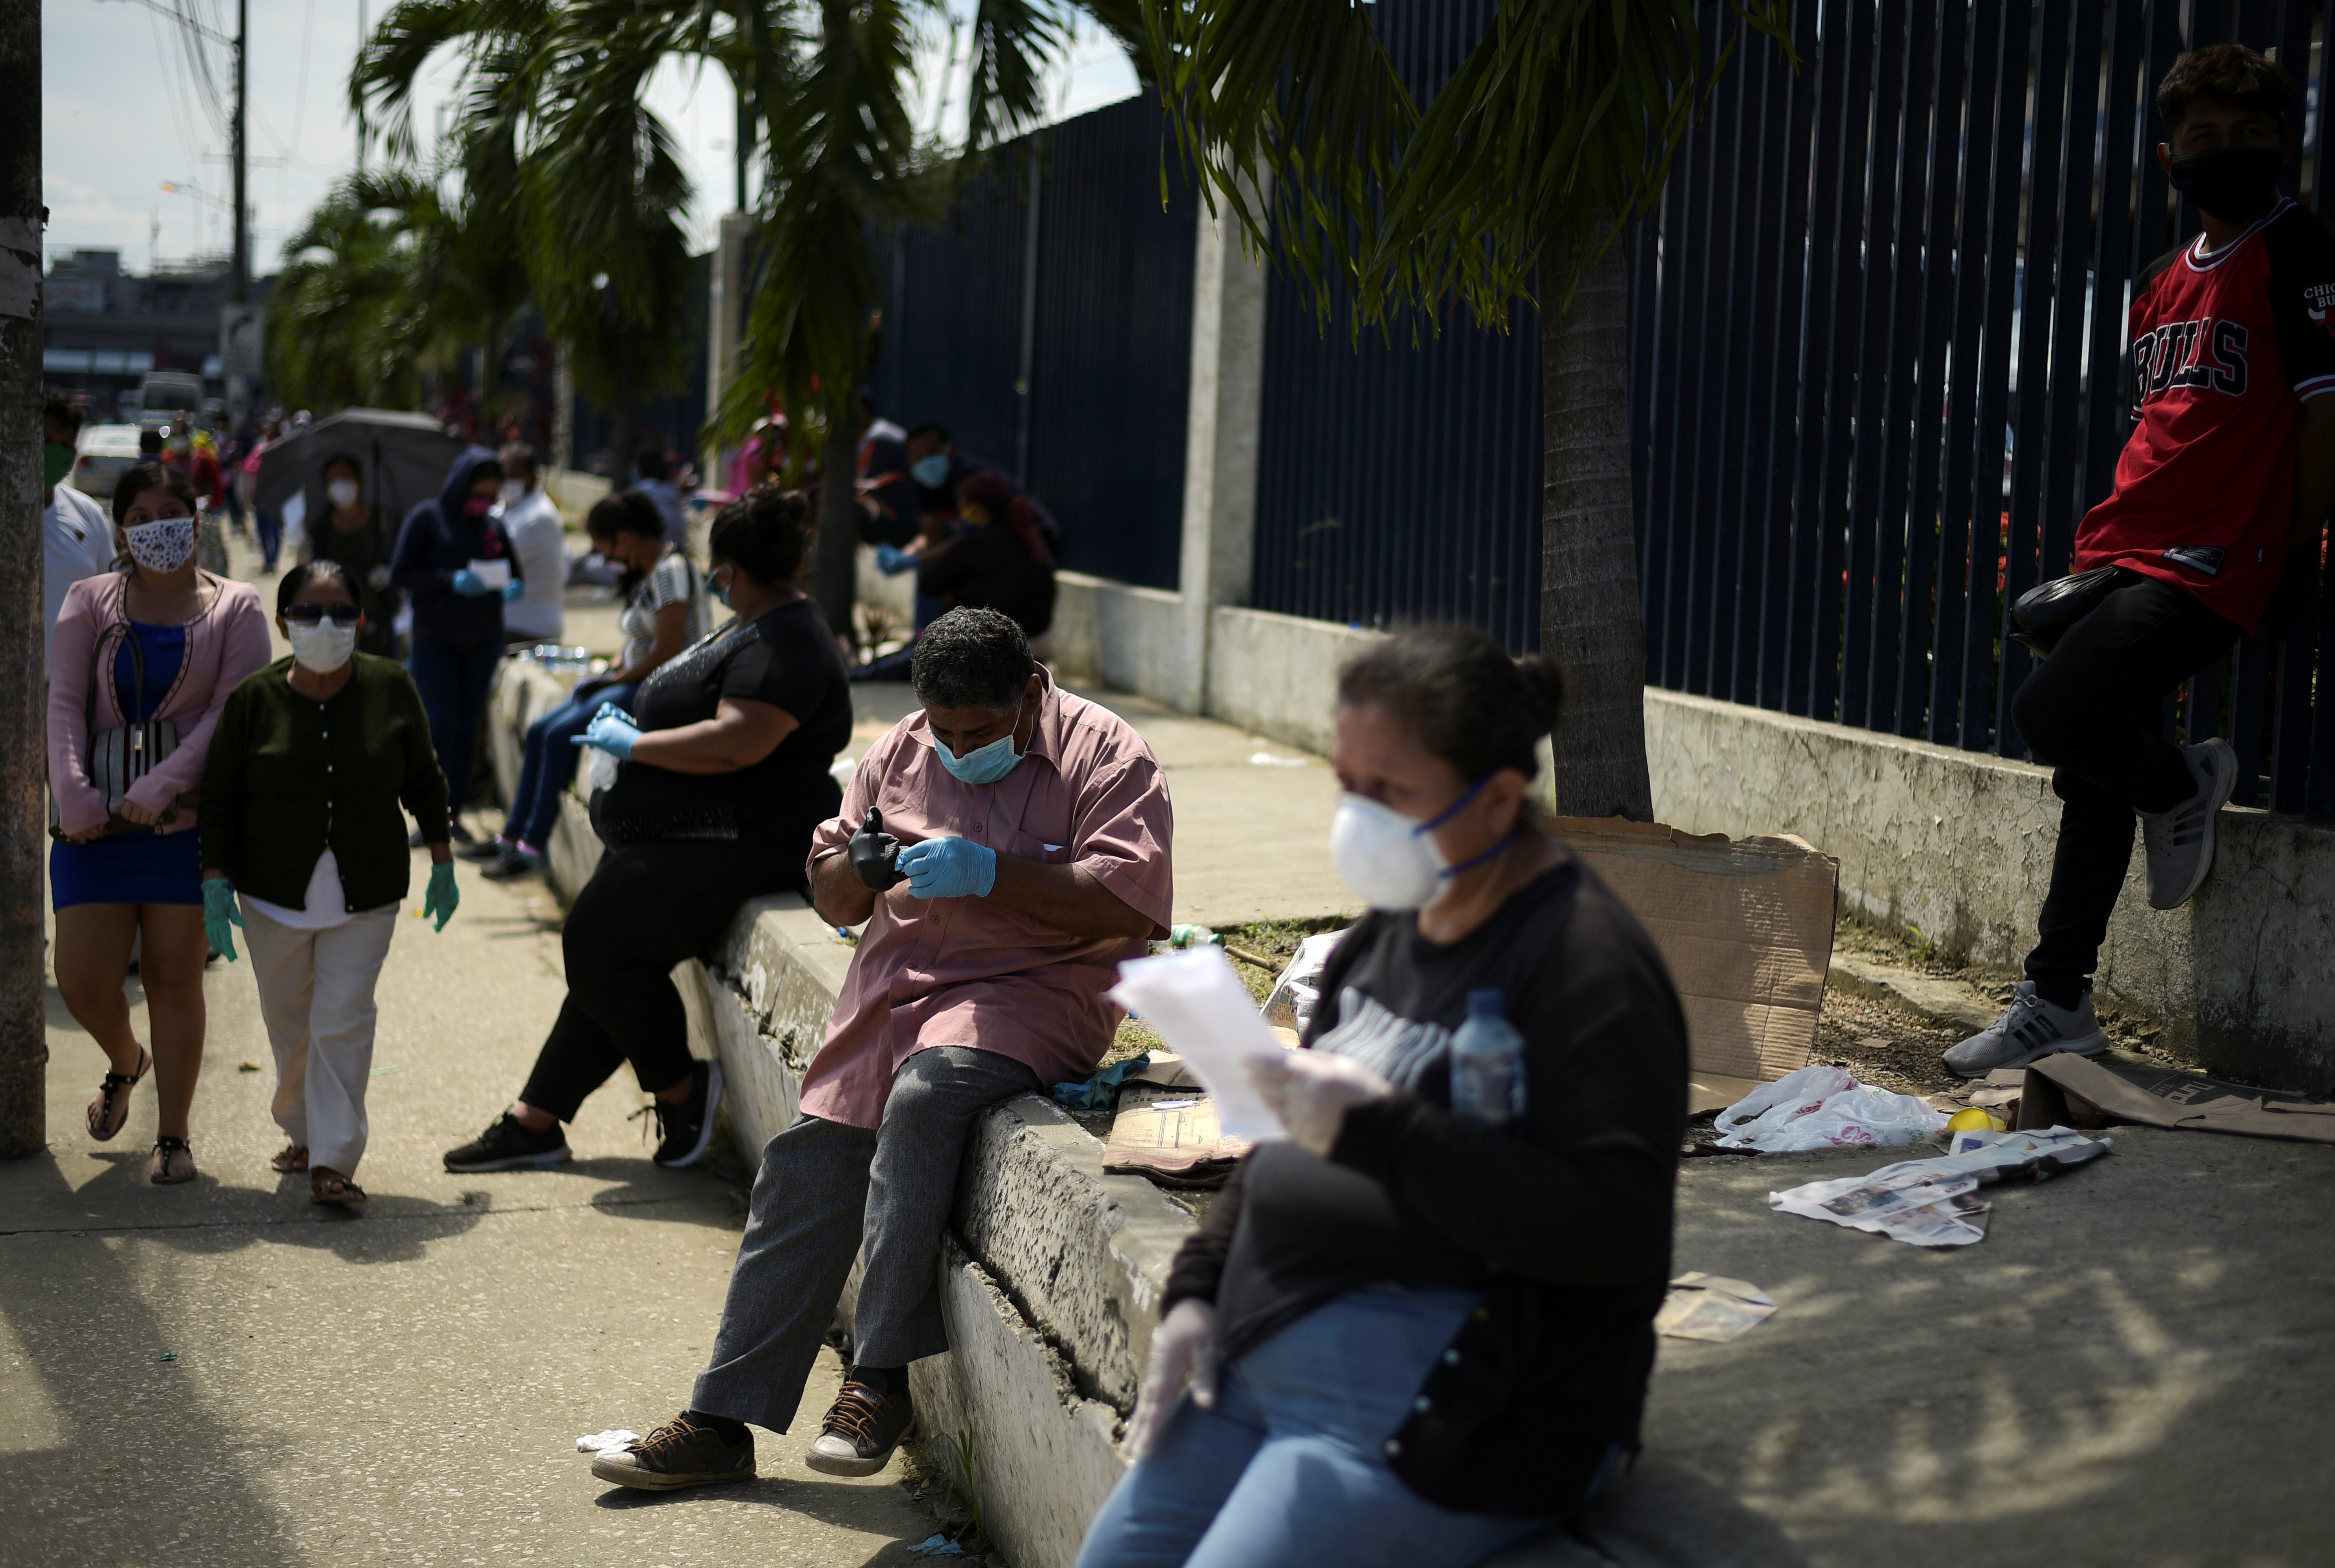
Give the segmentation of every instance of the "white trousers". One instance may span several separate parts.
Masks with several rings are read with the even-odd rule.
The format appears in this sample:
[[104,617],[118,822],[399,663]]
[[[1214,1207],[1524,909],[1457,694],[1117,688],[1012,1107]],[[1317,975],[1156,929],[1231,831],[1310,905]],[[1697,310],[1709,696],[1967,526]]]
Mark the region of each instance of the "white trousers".
[[372,911],[325,930],[305,930],[286,925],[258,911],[247,898],[241,900],[248,952],[278,1076],[271,1113],[294,1145],[308,1147],[310,1166],[353,1176],[367,1145],[368,1130],[364,1098],[371,1070],[376,1020],[375,984],[395,931],[397,907]]

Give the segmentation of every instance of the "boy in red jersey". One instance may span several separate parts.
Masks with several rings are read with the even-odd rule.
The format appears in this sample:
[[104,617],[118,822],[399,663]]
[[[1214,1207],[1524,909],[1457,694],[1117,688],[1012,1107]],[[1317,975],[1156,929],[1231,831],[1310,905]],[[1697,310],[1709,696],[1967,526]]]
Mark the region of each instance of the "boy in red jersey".
[[2048,763],[2064,809],[2049,887],[2018,996],[1993,1026],[1944,1053],[1947,1066],[1970,1078],[2066,1050],[2091,1055],[2105,1044],[2089,998],[2091,974],[2128,866],[2136,813],[2143,828],[2150,905],[2175,909],[2194,895],[2213,866],[2214,818],[2236,783],[2238,759],[2222,739],[2178,748],[2159,739],[2165,696],[2267,618],[2282,624],[2307,592],[2335,486],[2335,230],[2276,190],[2277,172],[2296,153],[2291,81],[2279,65],[2243,45],[2218,44],[2180,56],[2156,91],[2156,106],[2168,140],[2156,151],[2173,183],[2200,210],[2204,235],[2148,266],[2135,281],[2129,318],[2135,426],[2120,458],[2113,494],[2086,516],[2077,532],[2074,569],[2115,568],[2117,588],[2067,634],[2017,692],[2012,711],[2022,738]]

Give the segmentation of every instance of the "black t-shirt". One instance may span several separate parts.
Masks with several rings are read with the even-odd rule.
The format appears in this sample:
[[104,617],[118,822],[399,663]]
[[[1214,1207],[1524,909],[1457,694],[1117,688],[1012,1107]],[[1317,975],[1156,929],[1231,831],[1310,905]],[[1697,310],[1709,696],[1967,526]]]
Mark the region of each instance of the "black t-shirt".
[[619,765],[615,783],[593,798],[593,822],[613,844],[652,838],[732,838],[802,858],[810,830],[839,809],[840,789],[828,770],[850,736],[854,711],[839,653],[819,605],[807,598],[769,612],[747,625],[734,623],[679,653],[644,682],[635,698],[633,714],[644,732],[673,729],[713,719],[724,697],[759,702],[782,709],[799,724],[761,762],[725,775],[689,775],[629,760]]
[[1051,626],[1057,590],[1053,569],[1036,557],[1009,523],[1000,518],[966,530],[932,556],[918,570],[918,591],[943,600],[952,607],[993,607],[1011,616],[1031,638],[1043,635]]
[[[1387,1109],[1408,1118],[1396,1138],[1418,1159],[1428,1143],[1457,1187],[1429,1194],[1354,1162],[1345,1142],[1326,1159],[1287,1141],[1261,1145],[1239,1173],[1236,1221],[1216,1293],[1222,1342],[1235,1354],[1316,1306],[1362,1283],[1396,1281],[1483,1289],[1504,1269],[1546,1277],[1569,1272],[1561,1261],[1537,1258],[1551,1214],[1516,1224],[1513,1205],[1567,1205],[1574,1181],[1626,1186],[1626,1201],[1606,1207],[1606,1218],[1628,1212],[1642,1229],[1617,1250],[1584,1229],[1581,1243],[1666,1260],[1673,1163],[1683,1117],[1686,1057],[1682,1018],[1652,942],[1609,892],[1569,858],[1511,896],[1494,919],[1449,946],[1427,941],[1411,915],[1369,915],[1334,958],[1309,1044],[1366,1064],[1400,1091]],[[1468,992],[1490,985],[1505,992],[1508,1020],[1526,1039],[1526,1109],[1520,1124],[1497,1130],[1450,1117],[1449,1040],[1466,1017]],[[1584,1152],[1602,1134],[1628,1147],[1615,1159]],[[1584,988],[1599,995],[1596,1008],[1583,1007]],[[1555,1178],[1550,1190],[1532,1190],[1541,1175]]]

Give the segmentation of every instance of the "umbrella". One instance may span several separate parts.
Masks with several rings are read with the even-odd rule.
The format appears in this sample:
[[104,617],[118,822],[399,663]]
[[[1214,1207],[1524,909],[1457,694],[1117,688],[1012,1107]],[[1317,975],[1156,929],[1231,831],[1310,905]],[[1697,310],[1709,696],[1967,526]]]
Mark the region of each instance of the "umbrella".
[[296,497],[302,498],[296,509],[301,519],[311,524],[325,513],[323,468],[332,457],[348,455],[359,462],[365,499],[381,507],[392,536],[409,510],[421,500],[434,498],[442,489],[451,465],[466,444],[425,414],[354,408],[320,419],[267,446],[261,453],[255,491],[257,508],[283,517]]

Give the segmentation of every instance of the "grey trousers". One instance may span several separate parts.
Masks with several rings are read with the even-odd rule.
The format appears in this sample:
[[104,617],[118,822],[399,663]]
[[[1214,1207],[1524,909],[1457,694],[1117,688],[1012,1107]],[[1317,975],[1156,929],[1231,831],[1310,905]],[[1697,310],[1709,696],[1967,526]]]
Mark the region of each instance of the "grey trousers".
[[695,1383],[690,1408],[782,1432],[788,1430],[856,1256],[866,1254],[853,1325],[855,1359],[864,1366],[895,1367],[946,1350],[935,1261],[953,1204],[964,1144],[974,1117],[995,1103],[1042,1087],[1031,1069],[993,1052],[959,1046],[920,1050],[901,1066],[877,1131],[803,1117],[767,1144],[711,1359]]

